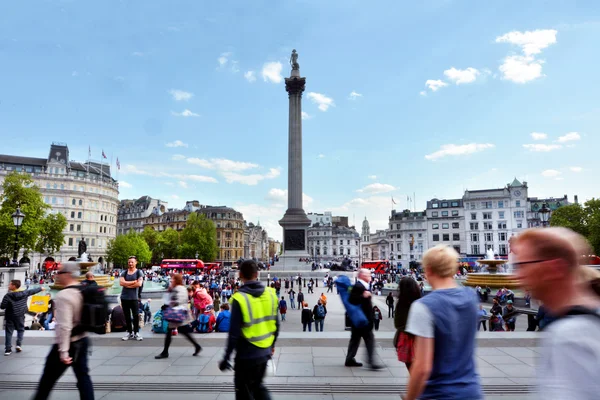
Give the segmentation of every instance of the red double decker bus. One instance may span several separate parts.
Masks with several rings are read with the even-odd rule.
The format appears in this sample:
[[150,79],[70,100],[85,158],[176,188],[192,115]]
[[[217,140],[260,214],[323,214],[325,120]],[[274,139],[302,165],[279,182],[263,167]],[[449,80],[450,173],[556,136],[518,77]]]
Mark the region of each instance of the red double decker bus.
[[181,272],[193,272],[204,271],[205,265],[202,260],[188,259],[164,259],[161,263],[161,269],[170,269],[177,270]]
[[374,273],[377,274],[385,274],[387,269],[388,267],[389,269],[390,264],[388,260],[375,260],[371,261],[363,261],[361,265],[362,268],[369,269],[374,269]]

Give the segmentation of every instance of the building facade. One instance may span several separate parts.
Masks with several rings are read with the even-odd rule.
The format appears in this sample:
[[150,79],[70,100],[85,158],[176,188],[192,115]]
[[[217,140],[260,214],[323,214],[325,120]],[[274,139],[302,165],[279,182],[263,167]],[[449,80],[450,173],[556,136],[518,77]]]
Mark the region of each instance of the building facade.
[[129,199],[121,200],[119,206],[117,216],[117,235],[125,234],[132,230],[139,233],[143,231],[147,218],[151,216],[153,212],[155,216],[158,211],[161,215],[167,211],[168,207],[168,203],[158,199],[154,199],[149,196],[143,196],[138,199]]
[[381,260],[387,259],[387,258],[390,253],[390,243],[388,239],[388,230],[378,230],[374,233],[370,233],[370,225],[366,217],[365,218],[362,223],[360,247],[360,261]]
[[435,198],[427,202],[427,207],[426,211],[427,217],[427,236],[429,248],[439,244],[444,244],[452,246],[458,253],[464,255],[467,253],[465,233],[464,208],[462,199],[448,199],[440,200]]
[[543,226],[543,212],[539,212],[546,206],[547,214],[545,217],[547,225],[552,215],[555,210],[565,205],[570,205],[567,194],[560,198],[553,198],[553,197],[542,199],[535,197],[528,198],[527,205],[527,221],[528,227],[539,227]]
[[281,251],[281,242],[272,238],[268,238],[269,246],[269,258],[272,259],[275,257],[280,255]]
[[242,214],[232,208],[224,206],[205,206],[200,208],[197,212],[204,215],[216,225],[217,242],[219,249],[219,254],[217,260],[227,267],[233,266],[235,262],[244,256],[244,219]]
[[396,263],[400,263],[402,267],[408,267],[411,261],[421,263],[424,252],[428,249],[427,221],[427,215],[425,211],[419,211],[413,212],[406,210],[399,212],[392,210],[389,220],[388,238],[390,246],[389,258]]
[[79,162],[71,160],[67,144],[55,142],[51,144],[48,158],[40,158],[0,155],[0,182],[4,180],[5,176],[13,171],[28,173],[40,189],[45,203],[51,206],[50,213],[62,213],[67,218],[67,225],[64,231],[65,241],[60,250],[52,255],[35,253],[30,255],[33,265],[39,265],[48,255],[60,263],[78,255],[79,243],[83,237],[87,245],[87,253],[95,260],[106,266],[106,247],[109,240],[117,235],[117,214],[119,203],[118,197],[119,191],[118,182],[111,176],[110,165],[93,161]]
[[[354,227],[345,226],[338,221],[347,221],[347,217],[333,217],[329,211],[322,214],[317,214],[309,213],[308,215],[311,221],[315,221],[308,229],[308,251],[312,258],[320,262],[337,261],[345,258],[349,258],[355,261],[359,259],[360,253],[360,236]],[[333,219],[337,219],[338,223],[333,223]]]
[[248,260],[248,258],[260,261],[268,261],[269,253],[269,238],[266,230],[261,227],[259,222],[256,226],[251,222],[247,224],[244,220],[244,249],[243,258]]
[[468,256],[484,256],[487,250],[491,249],[500,256],[509,256],[509,241],[512,236],[527,228],[527,200],[528,189],[527,182],[520,183],[515,177],[513,182],[502,188],[494,189],[466,191],[463,197],[465,220],[465,230]]

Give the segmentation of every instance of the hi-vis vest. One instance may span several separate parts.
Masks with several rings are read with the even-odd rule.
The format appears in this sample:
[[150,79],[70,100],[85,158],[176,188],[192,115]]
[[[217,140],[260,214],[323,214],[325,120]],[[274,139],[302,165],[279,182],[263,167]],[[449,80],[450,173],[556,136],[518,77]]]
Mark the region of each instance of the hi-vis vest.
[[273,288],[267,287],[260,297],[255,297],[249,294],[238,291],[232,296],[232,301],[237,301],[240,307],[242,315],[242,334],[244,338],[254,345],[260,348],[267,348],[272,346],[275,339],[277,312],[278,303],[276,294]]

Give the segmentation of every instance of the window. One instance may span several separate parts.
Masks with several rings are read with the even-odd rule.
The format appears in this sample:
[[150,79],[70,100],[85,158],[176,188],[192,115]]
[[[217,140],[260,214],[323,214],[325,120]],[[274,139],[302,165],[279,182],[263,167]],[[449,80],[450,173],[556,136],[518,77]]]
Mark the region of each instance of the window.
[[442,225],[442,229],[449,229],[449,224],[447,223],[443,223]]
[[443,241],[449,241],[449,239],[450,235],[448,234],[443,234]]
[[486,202],[481,202],[481,207],[485,209],[489,209],[492,208],[492,202],[490,201],[484,201]]
[[489,222],[484,222],[483,227],[484,230],[492,230],[493,228],[493,223]]
[[505,213],[504,211],[500,211],[498,214],[500,219],[504,219],[505,217],[505,215],[504,217]]
[[477,233],[471,233],[471,241],[475,242],[479,242],[479,234]]
[[448,211],[442,211],[442,217],[448,217],[449,213],[448,215]]
[[432,229],[439,229],[439,224],[433,224],[432,227]]
[[454,207],[458,207],[459,205],[460,204],[456,201],[452,201],[454,202],[451,202],[451,206]]
[[439,208],[439,204],[437,203],[433,203],[432,206],[432,208]]
[[502,241],[506,241],[507,239],[507,233],[505,232],[500,232],[499,235],[499,240]]
[[71,218],[75,218],[75,213],[73,210],[71,213]]
[[446,202],[442,202],[442,206],[443,208],[447,208],[449,203]]
[[460,239],[460,234],[456,233],[454,233],[453,236],[452,240],[455,241],[459,241]]
[[475,245],[471,245],[471,254],[479,254],[480,252],[480,248],[478,244],[473,244]]
[[524,218],[524,211],[514,211],[514,218]]
[[499,247],[499,255],[507,255],[507,248],[506,244],[500,244]]
[[477,213],[471,213],[471,220],[476,220],[477,218]]
[[422,238],[422,233],[419,233],[418,236],[420,238]]
[[401,234],[397,234],[397,238],[401,239],[399,238],[401,238]]
[[73,231],[74,231],[74,224],[70,224],[70,229],[68,230]]
[[102,233],[102,227],[99,227],[99,233]]
[[459,224],[458,222],[454,222],[453,224],[452,222],[452,228],[455,229],[459,229]]
[[400,227],[400,224],[396,224],[396,229],[398,230],[402,229]]
[[470,209],[476,209],[476,204],[474,203],[470,203]]
[[433,211],[431,214],[432,217],[438,217],[438,213],[437,211]]
[[317,240],[317,245],[320,245],[320,240]]
[[522,221],[517,221],[517,227],[518,229],[522,228]]
[[478,227],[478,223],[470,223],[470,230],[476,230],[480,229]]
[[506,221],[499,221],[498,224],[498,229],[506,229]]
[[487,242],[493,242],[493,234],[491,233],[485,233],[484,236],[484,240]]
[[81,199],[80,198],[78,203],[80,207],[81,206],[83,205],[83,200]]
[[516,200],[516,207],[520,207],[521,205],[521,204],[520,200]]
[[504,208],[504,201],[498,201],[498,208]]
[[82,217],[82,212],[78,212],[78,217],[77,218],[81,219]]
[[459,215],[459,211],[457,210],[453,210],[452,212],[452,216],[457,216]]
[[81,226],[79,223],[77,226],[77,230],[78,232],[81,231]]
[[91,246],[94,247],[95,247],[95,239],[92,239],[91,242]]
[[433,240],[434,242],[438,242],[439,240],[439,234],[434,234],[433,236]]
[[483,219],[486,220],[491,220],[492,218],[492,212],[484,212],[483,215]]
[[68,246],[73,246],[73,238],[68,238]]

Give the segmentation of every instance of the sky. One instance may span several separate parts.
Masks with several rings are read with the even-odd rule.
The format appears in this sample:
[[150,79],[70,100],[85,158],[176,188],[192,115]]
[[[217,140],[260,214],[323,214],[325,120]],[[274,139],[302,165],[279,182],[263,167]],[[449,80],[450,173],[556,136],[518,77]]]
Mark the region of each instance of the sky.
[[498,1],[423,0],[418,2],[293,0],[287,1],[49,1],[8,3],[0,14],[0,153],[46,158],[52,141],[68,143],[71,159],[85,161],[91,148],[92,159],[99,161],[103,150],[120,184],[120,199],[150,195],[180,209],[190,199],[202,204],[231,206],[242,212],[248,222],[260,223],[277,240],[283,235],[277,222],[286,211],[287,181],[288,99],[283,79],[290,74],[289,58],[292,49],[298,50],[301,75],[307,78],[303,100],[303,153],[304,207],[307,212],[333,211],[334,215],[346,215],[358,228],[367,216],[372,230],[386,228],[391,209],[424,209],[429,198],[460,198],[466,189],[502,188],[516,177],[529,183],[529,196],[555,197],[579,195],[580,200],[600,196],[600,168],[595,159],[600,142],[600,82],[598,78],[600,23],[599,1]]

